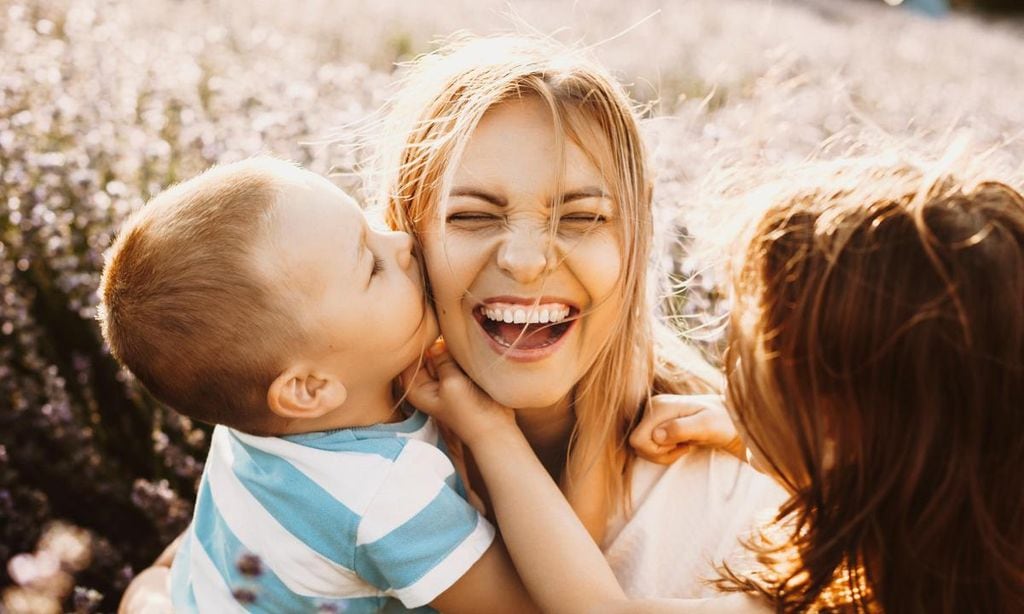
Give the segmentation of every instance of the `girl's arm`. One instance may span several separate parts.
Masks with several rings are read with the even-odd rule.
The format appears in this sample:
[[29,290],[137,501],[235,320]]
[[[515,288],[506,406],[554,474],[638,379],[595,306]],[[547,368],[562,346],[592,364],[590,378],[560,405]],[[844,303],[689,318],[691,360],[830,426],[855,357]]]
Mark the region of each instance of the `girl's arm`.
[[708,600],[627,600],[604,557],[516,425],[513,412],[490,399],[467,378],[441,347],[431,352],[432,374],[422,368],[408,380],[409,401],[449,425],[470,448],[487,485],[503,539],[522,580],[538,605],[546,612],[749,612],[758,610],[753,601],[738,595]]
[[590,612],[617,602],[625,602],[625,596],[600,551],[516,425],[513,412],[489,399],[461,372],[446,352],[432,353],[431,362],[435,376],[420,368],[408,383],[408,398],[415,406],[447,423],[471,450],[477,465],[485,479],[502,537],[523,582],[541,609],[546,612]]

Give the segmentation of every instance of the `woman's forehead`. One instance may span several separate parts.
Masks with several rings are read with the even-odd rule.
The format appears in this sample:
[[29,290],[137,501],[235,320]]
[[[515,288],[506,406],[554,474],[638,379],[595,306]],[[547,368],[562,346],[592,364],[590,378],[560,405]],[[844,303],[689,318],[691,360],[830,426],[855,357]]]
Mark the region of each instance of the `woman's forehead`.
[[[552,187],[560,181],[566,189],[601,188],[605,193],[612,189],[612,180],[616,175],[610,141],[596,120],[575,110],[562,114],[557,125],[551,109],[536,96],[496,104],[487,111],[477,126],[468,136],[460,154],[451,160],[448,175],[452,184],[496,184],[511,183],[522,188]],[[561,169],[558,164],[560,158],[564,163]]]

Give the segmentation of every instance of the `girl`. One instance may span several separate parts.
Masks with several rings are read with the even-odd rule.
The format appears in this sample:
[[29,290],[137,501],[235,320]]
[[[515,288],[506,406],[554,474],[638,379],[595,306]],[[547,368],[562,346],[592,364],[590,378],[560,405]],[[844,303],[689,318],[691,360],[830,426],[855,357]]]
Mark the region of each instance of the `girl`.
[[1010,186],[994,181],[966,184],[944,174],[937,177],[907,164],[890,167],[854,167],[834,173],[817,189],[801,191],[768,210],[758,222],[735,270],[734,333],[727,362],[729,403],[753,454],[793,494],[780,513],[795,528],[791,544],[760,543],[756,548],[773,573],[742,582],[766,593],[785,611],[838,604],[860,611],[913,612],[1018,612],[1024,610],[1024,483],[1019,472],[1024,454],[1024,197]]

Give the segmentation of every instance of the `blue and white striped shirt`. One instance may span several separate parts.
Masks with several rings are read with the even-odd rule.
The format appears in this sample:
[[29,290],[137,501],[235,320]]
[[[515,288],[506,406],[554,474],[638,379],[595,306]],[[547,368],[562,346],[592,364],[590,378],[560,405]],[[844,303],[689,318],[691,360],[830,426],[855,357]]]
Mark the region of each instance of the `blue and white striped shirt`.
[[419,411],[400,423],[278,437],[255,437],[220,425],[215,428],[197,499],[194,518],[172,565],[172,597],[176,611],[203,612],[402,612],[425,606],[459,579],[478,560],[494,539],[494,529],[464,498],[464,490],[433,421]]

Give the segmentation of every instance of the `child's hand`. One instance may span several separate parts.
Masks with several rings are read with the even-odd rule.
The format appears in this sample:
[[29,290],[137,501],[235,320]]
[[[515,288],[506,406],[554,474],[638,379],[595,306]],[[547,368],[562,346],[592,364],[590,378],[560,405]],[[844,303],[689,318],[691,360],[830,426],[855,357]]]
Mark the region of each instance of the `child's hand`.
[[696,445],[721,448],[743,460],[745,456],[745,448],[725,408],[723,398],[718,395],[664,395],[653,396],[640,422],[630,435],[630,443],[639,456],[660,464],[670,464],[687,452],[691,446]]
[[407,393],[407,399],[416,407],[447,425],[463,442],[472,447],[490,434],[502,429],[515,428],[514,411],[497,403],[472,382],[462,371],[445,348],[443,341],[438,341],[428,350],[424,365],[410,367],[400,376]]

